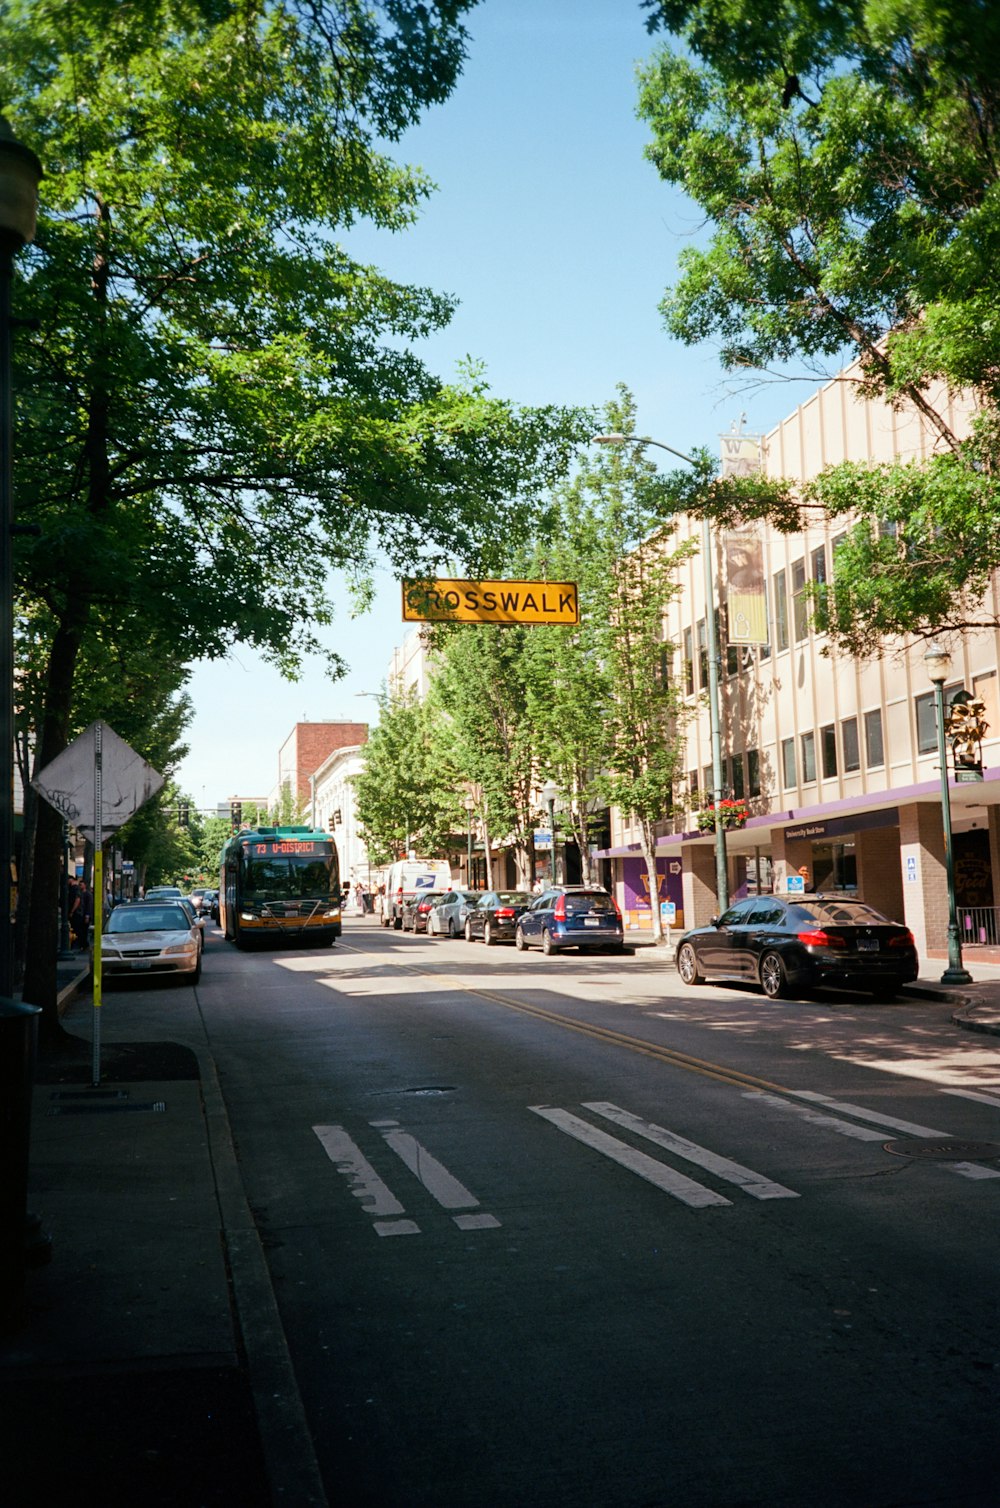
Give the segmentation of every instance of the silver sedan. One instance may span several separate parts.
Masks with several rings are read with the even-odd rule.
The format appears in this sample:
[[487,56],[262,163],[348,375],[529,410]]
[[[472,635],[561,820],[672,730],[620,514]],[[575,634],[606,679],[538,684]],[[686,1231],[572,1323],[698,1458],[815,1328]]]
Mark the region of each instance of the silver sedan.
[[454,890],[446,893],[429,912],[426,929],[428,935],[454,938],[463,935],[467,907],[477,902],[480,892],[469,890]]

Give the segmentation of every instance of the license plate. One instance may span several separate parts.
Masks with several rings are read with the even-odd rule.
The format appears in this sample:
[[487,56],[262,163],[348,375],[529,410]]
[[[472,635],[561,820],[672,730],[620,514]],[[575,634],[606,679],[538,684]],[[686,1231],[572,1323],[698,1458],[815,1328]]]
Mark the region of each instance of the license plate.
[[132,960],[131,964],[132,970],[148,970],[151,966],[151,960],[147,959],[141,959],[137,960]]
[[871,938],[860,938],[858,941],[858,951],[872,952],[879,951],[879,940]]
[[598,918],[584,917],[584,925],[588,927],[597,927],[601,924]]

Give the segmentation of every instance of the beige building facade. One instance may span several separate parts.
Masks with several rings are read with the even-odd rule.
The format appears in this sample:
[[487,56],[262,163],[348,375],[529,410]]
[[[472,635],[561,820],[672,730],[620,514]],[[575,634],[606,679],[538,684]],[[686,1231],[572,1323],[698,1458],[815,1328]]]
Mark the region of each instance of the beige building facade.
[[[845,522],[818,519],[805,533],[788,536],[760,527],[767,600],[768,644],[733,646],[721,634],[720,706],[725,794],[747,801],[748,821],[727,833],[730,896],[784,888],[788,876],[805,870],[815,889],[848,889],[912,929],[921,955],[945,956],[948,914],[940,775],[933,690],[923,662],[926,642],[886,644],[883,657],[860,663],[834,651],[827,638],[810,628],[803,590],[807,582],[832,580],[834,551]],[[688,812],[659,838],[660,900],[673,902],[676,926],[702,925],[716,912],[714,834],[698,832],[696,812],[712,798],[711,747],[707,701],[706,608],[703,560],[699,554],[682,567],[681,590],[670,609],[664,637],[674,646],[673,668],[690,710],[681,797]],[[956,887],[963,944],[996,944],[1000,881],[1000,696],[998,692],[999,635],[985,630],[946,641],[953,658],[945,696],[964,686],[984,701],[989,728],[983,744],[983,781],[951,785]],[[921,417],[858,397],[856,370],[848,369],[801,405],[759,443],[766,474],[802,481],[841,461],[919,459],[932,454],[935,437]],[[613,813],[611,848],[620,903],[635,925],[649,924],[648,886],[635,862],[637,837],[620,813]],[[726,601],[725,540],[714,537],[712,561],[716,602]],[[967,429],[968,411],[949,401],[945,413],[956,433]],[[700,522],[681,519],[677,539],[701,538]],[[994,614],[999,606],[995,579],[988,608]]]

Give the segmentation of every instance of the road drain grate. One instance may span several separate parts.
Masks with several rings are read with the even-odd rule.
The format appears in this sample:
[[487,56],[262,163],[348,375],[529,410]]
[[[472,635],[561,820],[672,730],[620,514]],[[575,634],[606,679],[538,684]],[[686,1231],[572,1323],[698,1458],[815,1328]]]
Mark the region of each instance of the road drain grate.
[[971,1159],[986,1160],[1000,1158],[1000,1144],[991,1142],[965,1141],[954,1139],[937,1140],[898,1140],[885,1143],[883,1149],[894,1155],[916,1158],[955,1161],[963,1161]]

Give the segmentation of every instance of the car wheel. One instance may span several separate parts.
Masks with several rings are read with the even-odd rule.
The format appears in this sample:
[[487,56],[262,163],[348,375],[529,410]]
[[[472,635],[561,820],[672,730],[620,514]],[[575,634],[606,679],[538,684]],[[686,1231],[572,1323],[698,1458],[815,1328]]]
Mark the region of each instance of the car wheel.
[[449,918],[447,925],[447,936],[449,940],[453,940],[455,936],[455,929],[453,920]]
[[553,945],[551,935],[547,928],[542,931],[541,949],[545,956],[552,956],[556,950]]
[[491,927],[489,920],[484,921],[484,934],[483,938],[485,946],[489,947],[494,945],[494,940]]
[[193,985],[197,985],[200,981],[202,970],[202,965],[201,956],[199,955],[197,966],[190,978],[190,983]]
[[465,925],[464,932],[465,940],[470,943],[473,941],[471,923],[467,918]]
[[525,951],[529,948],[520,925],[517,925],[515,933],[515,948],[519,951]]
[[696,952],[691,943],[684,943],[680,949],[677,958],[677,970],[684,983],[690,986],[698,985],[705,982],[705,977],[699,968]]
[[770,999],[778,999],[786,994],[788,987],[786,970],[780,955],[774,952],[766,952],[761,960],[759,974],[761,987],[765,995]]

